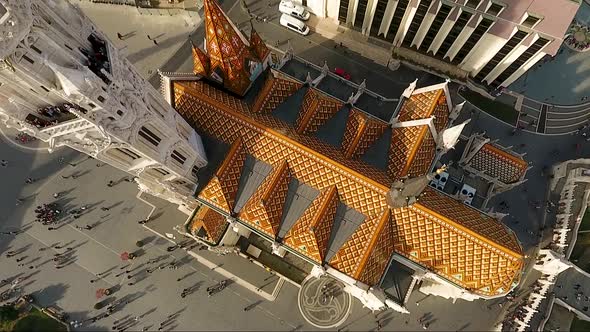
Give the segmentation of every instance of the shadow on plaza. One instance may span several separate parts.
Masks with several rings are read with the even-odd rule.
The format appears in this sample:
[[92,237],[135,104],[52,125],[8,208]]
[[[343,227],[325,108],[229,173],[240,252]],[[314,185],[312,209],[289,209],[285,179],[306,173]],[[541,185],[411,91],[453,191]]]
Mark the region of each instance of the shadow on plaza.
[[[128,60],[133,63],[135,63],[142,60],[146,57],[154,54],[158,49],[163,48],[167,48],[172,47],[177,42],[185,40],[185,45],[181,46],[184,47],[191,44],[187,40],[186,42],[187,36],[183,34],[176,36],[167,38],[163,40],[158,40],[158,45],[154,45],[152,46],[133,53],[128,56]],[[146,38],[147,41],[147,36],[140,36],[135,37],[138,38]]]

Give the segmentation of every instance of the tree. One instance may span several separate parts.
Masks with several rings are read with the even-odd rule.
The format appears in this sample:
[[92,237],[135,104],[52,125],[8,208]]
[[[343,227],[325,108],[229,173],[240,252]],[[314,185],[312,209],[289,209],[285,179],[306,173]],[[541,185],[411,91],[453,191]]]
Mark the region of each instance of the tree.
[[18,317],[18,311],[14,306],[8,305],[4,305],[0,307],[0,322],[4,322],[13,321],[17,319]]
[[136,242],[136,246],[138,247],[142,247],[144,245],[143,241],[140,240]]

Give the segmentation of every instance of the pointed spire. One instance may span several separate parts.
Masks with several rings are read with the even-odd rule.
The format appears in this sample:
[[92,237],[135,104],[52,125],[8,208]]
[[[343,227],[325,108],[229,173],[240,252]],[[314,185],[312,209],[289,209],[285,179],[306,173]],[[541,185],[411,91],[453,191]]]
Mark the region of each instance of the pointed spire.
[[205,76],[206,78],[209,74],[210,66],[210,60],[208,56],[204,52],[194,45],[191,40],[192,49],[193,65],[193,72],[197,75]]
[[252,23],[250,20],[251,27],[250,40],[250,44],[253,50],[260,61],[263,62],[270,53],[270,51],[260,36],[254,28]]
[[251,65],[251,61],[258,61],[258,58],[252,54],[249,43],[242,34],[221,9],[215,0],[204,0],[205,29],[206,45],[207,52],[210,59],[210,70],[218,74],[223,80],[224,86],[233,92],[243,96],[251,83],[250,79]]
[[410,97],[415,89],[417,84],[417,79],[415,79],[404,91],[402,95],[402,96],[406,98],[410,98]]
[[437,148],[444,152],[448,151],[454,147],[458,140],[464,127],[469,123],[471,119],[467,119],[467,120],[460,124],[444,130],[438,137]]

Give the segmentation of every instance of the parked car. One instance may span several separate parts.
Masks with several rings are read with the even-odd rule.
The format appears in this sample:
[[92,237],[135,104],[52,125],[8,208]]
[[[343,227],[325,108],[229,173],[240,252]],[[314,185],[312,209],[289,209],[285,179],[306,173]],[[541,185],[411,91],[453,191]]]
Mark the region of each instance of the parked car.
[[290,0],[282,0],[279,4],[279,11],[284,14],[290,15],[298,19],[303,20],[305,21],[309,19],[310,15],[310,14],[303,6],[293,2]]
[[343,69],[338,67],[334,69],[334,73],[339,76],[347,80],[349,80],[351,79],[351,75]]
[[303,35],[305,35],[309,34],[310,29],[309,28],[306,24],[299,20],[291,16],[286,14],[282,14],[280,18],[280,23],[281,25],[286,27],[291,30]]

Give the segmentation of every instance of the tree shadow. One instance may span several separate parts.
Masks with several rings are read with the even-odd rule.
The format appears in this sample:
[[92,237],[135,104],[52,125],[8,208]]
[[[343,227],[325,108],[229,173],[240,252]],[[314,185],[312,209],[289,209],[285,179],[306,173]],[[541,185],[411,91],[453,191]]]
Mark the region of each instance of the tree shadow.
[[59,283],[54,285],[48,286],[41,290],[33,292],[32,296],[33,295],[37,302],[43,306],[53,305],[57,302],[63,298],[67,290],[70,286],[63,283]]

